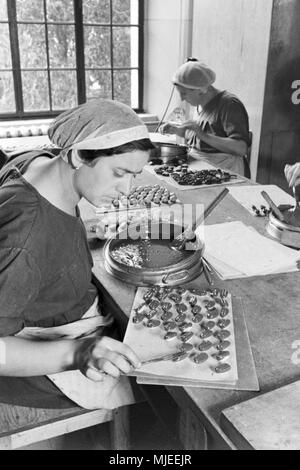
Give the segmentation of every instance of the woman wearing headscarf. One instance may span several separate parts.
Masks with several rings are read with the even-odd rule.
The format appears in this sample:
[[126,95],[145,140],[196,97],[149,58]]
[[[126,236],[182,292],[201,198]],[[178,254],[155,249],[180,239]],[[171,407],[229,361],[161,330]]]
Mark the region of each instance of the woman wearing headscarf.
[[187,121],[182,124],[166,123],[161,127],[161,133],[172,133],[184,138],[187,144],[191,149],[191,154],[217,166],[244,175],[244,157],[247,153],[248,147],[251,143],[249,137],[249,124],[247,111],[241,101],[234,95],[225,90],[221,91],[213,86],[216,76],[214,72],[204,64],[200,63],[197,59],[190,59],[177,70],[173,78],[173,83],[178,91],[182,100],[197,108],[197,119]]
[[[140,119],[128,106],[114,101],[97,99],[61,114],[49,128],[49,139],[62,150],[58,156],[41,153],[30,158],[24,156],[5,166],[1,171],[0,204],[0,288],[1,298],[0,321],[0,402],[29,406],[58,408],[74,406],[74,402],[86,408],[111,408],[132,402],[132,392],[124,375],[139,365],[139,359],[128,346],[112,338],[110,333],[112,318],[102,314],[98,292],[92,278],[92,259],[77,205],[82,197],[95,206],[110,202],[121,194],[129,194],[133,177],[141,172],[148,159],[149,150],[153,147],[148,137],[147,129]],[[120,386],[124,390],[120,401]]]

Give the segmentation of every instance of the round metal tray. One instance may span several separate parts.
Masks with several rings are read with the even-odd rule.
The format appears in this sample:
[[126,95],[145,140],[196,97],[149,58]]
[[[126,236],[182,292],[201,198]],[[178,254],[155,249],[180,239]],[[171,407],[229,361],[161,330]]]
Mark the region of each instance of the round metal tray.
[[295,248],[300,248],[300,227],[293,226],[281,221],[274,216],[274,214],[270,213],[268,219],[266,227],[266,231],[274,238],[284,245],[289,246]]
[[[169,248],[169,241],[173,239],[177,234],[182,232],[182,227],[173,224],[169,225],[165,223],[157,224],[151,224],[151,229],[144,228],[148,236],[147,243],[153,246],[159,247],[160,251],[166,253],[164,260],[168,260],[165,265],[161,257],[159,266],[135,267],[125,265],[114,259],[111,255],[113,250],[127,243],[143,243],[142,239],[138,240],[133,240],[129,238],[125,239],[125,231],[120,234],[118,238],[111,239],[106,242],[104,249],[105,268],[113,276],[127,283],[139,286],[159,285],[162,286],[176,286],[190,281],[198,277],[202,271],[202,256],[204,249],[204,244],[202,244],[200,249],[196,251],[183,250],[182,255],[182,259],[173,263],[170,262],[172,258],[172,251],[174,254],[174,258],[178,258],[178,254]],[[167,242],[165,238],[160,241],[156,234],[165,233],[168,226],[173,234]],[[151,232],[157,236],[151,240]]]

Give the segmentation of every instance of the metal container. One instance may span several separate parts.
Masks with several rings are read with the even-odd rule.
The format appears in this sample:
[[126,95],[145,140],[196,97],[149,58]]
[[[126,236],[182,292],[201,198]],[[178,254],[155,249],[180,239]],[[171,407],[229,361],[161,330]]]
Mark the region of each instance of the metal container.
[[[133,239],[124,240],[122,235],[126,232],[122,232],[119,238],[111,239],[106,242],[104,249],[105,266],[107,271],[115,277],[127,283],[139,286],[159,285],[160,286],[176,286],[190,281],[198,277],[202,272],[202,256],[204,249],[204,244],[201,244],[201,248],[196,251],[183,250],[181,259],[173,264],[170,263],[170,257],[172,251],[176,259],[179,255],[169,248],[170,240],[166,241],[165,237],[161,242],[161,250],[166,253],[165,259],[169,260],[164,267],[164,257],[160,255],[160,266],[144,267],[140,268],[126,265],[115,260],[110,254],[124,243],[130,243]],[[145,229],[148,236],[147,243],[159,245],[160,241],[156,236],[155,240],[151,238],[152,233],[163,233],[167,225],[166,223],[156,224],[151,224],[151,229]],[[173,234],[172,239],[184,230],[182,227],[172,224],[168,224]]]
[[[268,221],[266,227],[267,232],[274,238],[284,245],[294,248],[300,249],[300,227],[293,226],[284,222],[282,222],[271,212],[269,215]],[[282,211],[283,215],[285,211]]]
[[176,161],[180,160],[182,163],[187,162],[188,158],[188,147],[185,145],[180,145],[172,143],[165,143],[153,142],[153,144],[156,148],[151,150],[150,155],[150,160],[161,160],[161,163],[166,164]]

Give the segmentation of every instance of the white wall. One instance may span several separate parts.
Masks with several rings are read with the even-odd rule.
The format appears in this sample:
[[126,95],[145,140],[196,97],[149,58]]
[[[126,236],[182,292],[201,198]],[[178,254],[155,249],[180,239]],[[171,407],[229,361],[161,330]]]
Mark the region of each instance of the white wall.
[[[191,54],[192,36],[192,0],[145,0],[145,42],[144,107],[145,111],[158,115],[160,119],[164,112],[171,94],[172,86],[171,80],[174,72],[183,61]],[[169,110],[170,111],[180,103],[177,93],[175,91]]]
[[[251,159],[252,176],[255,180],[256,175],[265,84],[273,0],[145,0],[145,110],[161,117],[170,95],[172,75],[178,66],[191,54],[212,67],[217,73],[217,87],[233,92],[244,102],[250,116],[250,127],[254,135]],[[171,105],[170,110],[180,103],[175,92]]]

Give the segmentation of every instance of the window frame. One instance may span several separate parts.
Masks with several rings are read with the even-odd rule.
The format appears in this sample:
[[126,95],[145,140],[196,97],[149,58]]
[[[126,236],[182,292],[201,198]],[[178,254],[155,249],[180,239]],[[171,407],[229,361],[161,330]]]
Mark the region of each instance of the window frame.
[[[84,25],[93,25],[109,27],[110,29],[111,45],[110,49],[111,59],[111,67],[100,67],[94,70],[107,70],[111,71],[112,96],[107,98],[114,99],[114,70],[138,70],[138,108],[133,109],[138,113],[144,112],[143,107],[144,81],[144,0],[138,0],[138,24],[120,24],[112,22],[113,18],[112,14],[113,8],[112,0],[109,0],[110,4],[110,23],[85,23],[83,20],[83,0],[73,0],[74,10],[74,22],[71,23],[62,21],[62,24],[68,23],[74,25],[75,29],[75,50],[76,64],[74,68],[50,68],[49,54],[48,35],[46,34],[47,73],[49,92],[49,100],[50,110],[29,112],[24,111],[24,104],[22,90],[22,70],[30,71],[30,68],[21,69],[21,65],[18,32],[18,24],[26,24],[31,23],[29,20],[25,21],[17,21],[16,0],[7,0],[8,21],[4,20],[0,21],[1,24],[8,23],[10,40],[12,69],[16,107],[16,111],[11,113],[0,113],[0,119],[4,121],[9,120],[43,119],[55,117],[66,109],[51,110],[52,104],[52,91],[51,87],[50,74],[52,70],[75,70],[77,81],[77,97],[78,105],[87,101],[86,94],[86,81],[85,74],[90,68],[85,68],[84,45]],[[113,27],[123,27],[127,28],[134,27],[138,27],[138,63],[137,67],[115,67],[113,60]],[[49,24],[61,24],[58,22],[53,22],[47,23],[45,15],[44,21],[32,21],[33,24],[41,24],[45,26],[45,32],[47,33],[47,28]],[[46,0],[43,0],[45,12]],[[5,71],[5,69],[0,69],[0,71]],[[42,69],[36,69],[37,72]]]

